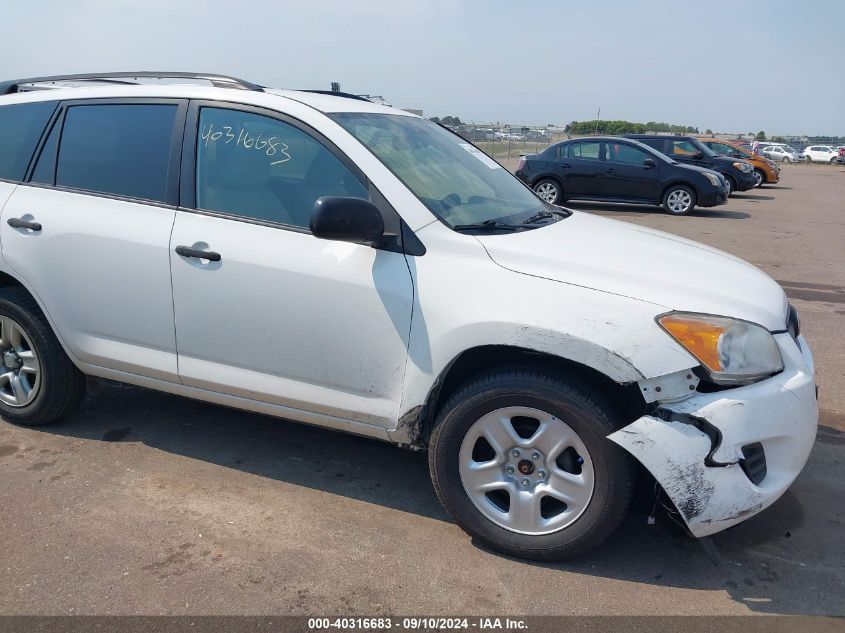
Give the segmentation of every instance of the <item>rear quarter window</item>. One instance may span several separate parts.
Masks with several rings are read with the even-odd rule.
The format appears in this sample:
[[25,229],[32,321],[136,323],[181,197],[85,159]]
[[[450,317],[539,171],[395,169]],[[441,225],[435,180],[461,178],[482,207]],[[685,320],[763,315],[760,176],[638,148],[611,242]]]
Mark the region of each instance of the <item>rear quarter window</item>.
[[48,121],[56,107],[57,103],[48,101],[32,103],[5,105],[0,106],[0,179],[22,181],[35,148]]

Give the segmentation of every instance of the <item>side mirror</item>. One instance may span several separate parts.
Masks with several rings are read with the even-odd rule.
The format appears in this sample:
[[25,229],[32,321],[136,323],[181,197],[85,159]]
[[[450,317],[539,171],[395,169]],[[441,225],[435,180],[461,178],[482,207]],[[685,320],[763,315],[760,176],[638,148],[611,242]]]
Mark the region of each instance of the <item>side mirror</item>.
[[701,160],[704,156],[702,152],[699,151],[694,153],[691,156],[692,159],[697,160]]
[[378,246],[384,235],[384,223],[381,213],[371,202],[359,198],[345,197],[320,197],[314,204],[310,221],[310,228],[314,236],[321,239],[340,241],[373,246]]
[[646,158],[643,162],[643,167],[646,169],[650,169],[656,167],[656,162],[654,159],[650,158]]

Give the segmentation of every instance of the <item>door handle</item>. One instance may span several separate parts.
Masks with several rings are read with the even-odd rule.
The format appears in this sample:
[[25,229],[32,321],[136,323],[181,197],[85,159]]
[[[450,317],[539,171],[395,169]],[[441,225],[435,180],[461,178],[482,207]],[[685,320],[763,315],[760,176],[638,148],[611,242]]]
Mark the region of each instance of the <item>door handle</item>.
[[175,248],[175,252],[182,257],[204,259],[211,261],[221,261],[221,256],[219,253],[211,251],[206,251],[181,245]]
[[11,218],[6,221],[8,225],[14,228],[19,228],[28,229],[34,231],[42,231],[42,226],[39,222],[28,221],[18,218]]
[[558,165],[562,168],[570,168],[571,166],[570,164],[566,163],[561,163]]
[[607,168],[609,169],[605,169],[603,173],[608,174],[612,174],[616,171],[612,168]]

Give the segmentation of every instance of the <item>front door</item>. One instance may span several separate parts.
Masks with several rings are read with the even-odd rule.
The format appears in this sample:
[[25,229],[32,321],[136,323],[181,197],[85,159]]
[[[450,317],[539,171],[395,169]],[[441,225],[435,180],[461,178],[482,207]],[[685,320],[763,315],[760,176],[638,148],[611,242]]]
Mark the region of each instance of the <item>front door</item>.
[[660,162],[643,150],[628,144],[623,141],[617,142],[605,142],[606,153],[604,184],[605,193],[609,198],[629,199],[653,202],[658,198],[658,179]]
[[[183,164],[183,205],[192,208],[178,211],[171,240],[171,261],[180,378],[187,385],[287,407],[295,419],[301,411],[388,427],[396,423],[405,368],[414,288],[405,255],[359,245],[316,239],[308,228],[312,206],[319,196],[370,197],[367,180],[322,137],[295,121],[254,109],[193,104],[189,118]],[[180,247],[216,253],[197,257]]]

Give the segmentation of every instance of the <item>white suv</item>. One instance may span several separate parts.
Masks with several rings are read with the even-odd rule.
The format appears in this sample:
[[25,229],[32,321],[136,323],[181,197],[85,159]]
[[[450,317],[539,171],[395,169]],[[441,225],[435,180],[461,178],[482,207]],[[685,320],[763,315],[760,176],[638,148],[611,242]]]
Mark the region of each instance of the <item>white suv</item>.
[[627,510],[640,464],[657,480],[661,496],[697,538],[715,533],[760,512],[783,494],[806,464],[818,423],[813,359],[781,287],[761,271],[733,256],[668,234],[548,205],[493,160],[450,131],[419,117],[353,97],[266,89],[228,77],[155,74],[153,85],[139,73],[23,80],[0,85],[0,359],[0,414],[10,422],[34,426],[56,420],[81,403],[87,374],[389,441],[405,447],[427,449],[434,486],[443,505],[462,528],[502,552],[539,559],[559,559],[583,553],[609,536]]
[[838,156],[838,150],[830,146],[823,146],[816,145],[805,148],[803,155],[809,162],[823,162],[832,164],[836,163]]

